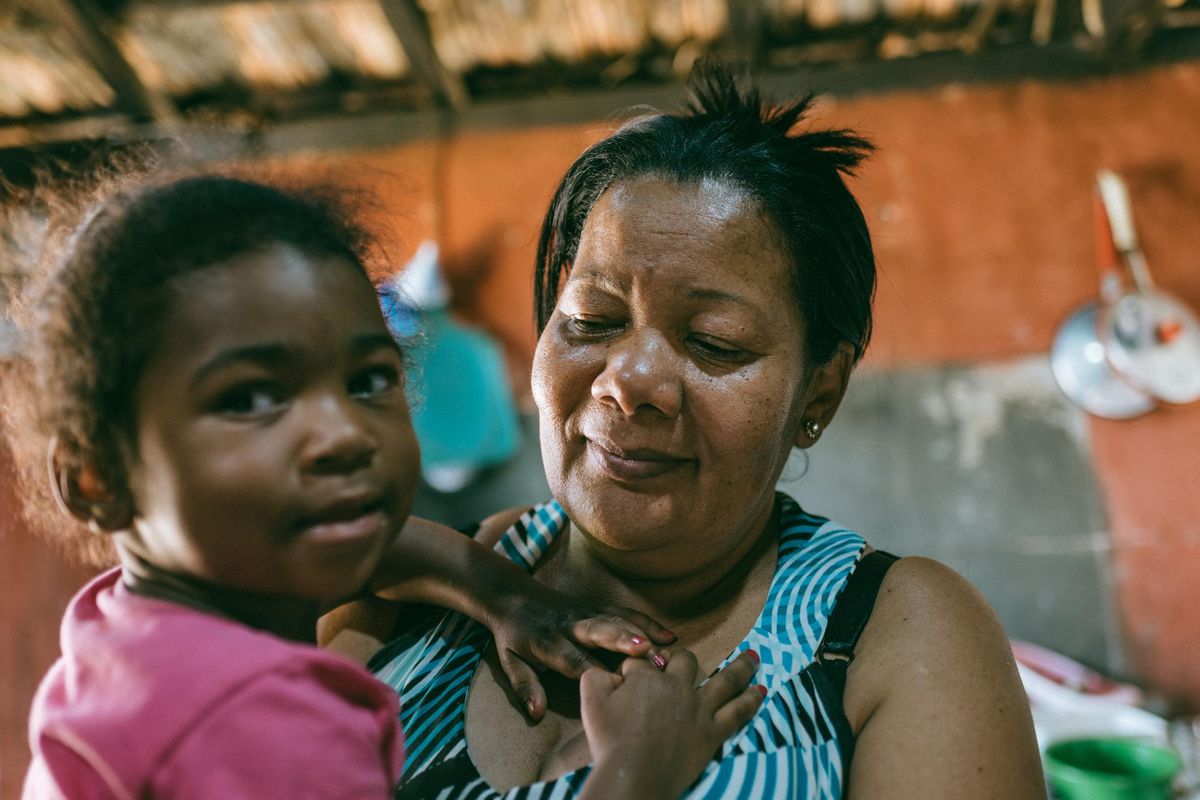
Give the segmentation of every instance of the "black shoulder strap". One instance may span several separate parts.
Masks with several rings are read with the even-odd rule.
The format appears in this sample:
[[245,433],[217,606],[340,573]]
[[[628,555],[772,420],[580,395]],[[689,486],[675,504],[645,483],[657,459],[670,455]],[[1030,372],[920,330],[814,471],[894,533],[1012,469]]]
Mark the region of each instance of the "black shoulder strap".
[[889,569],[899,558],[885,551],[875,550],[863,556],[849,579],[831,614],[823,640],[817,652],[817,661],[832,683],[840,706],[849,665],[853,661],[855,648],[872,612],[880,587]]

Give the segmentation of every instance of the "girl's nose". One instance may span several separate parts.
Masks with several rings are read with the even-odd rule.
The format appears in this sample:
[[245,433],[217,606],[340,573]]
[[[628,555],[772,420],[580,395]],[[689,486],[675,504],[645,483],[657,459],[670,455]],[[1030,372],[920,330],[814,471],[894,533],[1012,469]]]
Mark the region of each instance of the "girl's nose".
[[627,416],[632,416],[640,409],[656,411],[667,417],[674,417],[680,412],[683,394],[677,355],[663,336],[651,331],[631,333],[611,344],[604,370],[592,382],[592,396],[603,403],[617,408]]
[[310,412],[305,415],[308,434],[302,457],[303,466],[307,471],[319,473],[334,473],[351,472],[369,465],[378,449],[378,442],[365,424],[352,398],[328,395],[312,399]]

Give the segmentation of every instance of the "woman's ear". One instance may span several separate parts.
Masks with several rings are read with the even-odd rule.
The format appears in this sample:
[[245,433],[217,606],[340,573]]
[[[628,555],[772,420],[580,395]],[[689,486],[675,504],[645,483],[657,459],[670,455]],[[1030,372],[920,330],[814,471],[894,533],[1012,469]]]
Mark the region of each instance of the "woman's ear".
[[841,342],[830,359],[815,369],[810,379],[800,426],[793,444],[801,448],[811,447],[830,424],[844,396],[855,361],[855,350],[849,342]]
[[64,466],[58,456],[57,438],[51,440],[47,460],[52,493],[60,509],[64,512],[87,524],[92,533],[105,534],[127,529],[132,525],[133,517],[131,503],[113,491],[100,480],[95,470],[90,467],[74,469]]

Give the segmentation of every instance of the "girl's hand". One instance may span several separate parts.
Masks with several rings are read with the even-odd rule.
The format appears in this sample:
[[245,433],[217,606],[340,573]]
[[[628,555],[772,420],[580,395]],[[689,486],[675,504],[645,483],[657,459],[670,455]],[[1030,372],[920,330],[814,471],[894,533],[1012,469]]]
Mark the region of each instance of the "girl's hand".
[[587,670],[580,683],[582,720],[595,766],[584,787],[583,797],[677,797],[699,776],[723,742],[753,718],[765,695],[761,686],[747,686],[758,667],[758,654],[746,650],[700,688],[695,688],[698,666],[695,657],[685,648],[672,648],[665,671],[660,672],[643,659],[627,659],[617,674],[598,669]]
[[654,646],[673,643],[675,636],[646,615],[628,608],[589,603],[542,585],[521,573],[525,580],[517,580],[490,605],[485,622],[493,633],[502,670],[531,720],[538,721],[544,716],[547,700],[537,672],[548,669],[578,680],[591,668],[605,668],[594,651],[608,651],[663,668],[667,660]]

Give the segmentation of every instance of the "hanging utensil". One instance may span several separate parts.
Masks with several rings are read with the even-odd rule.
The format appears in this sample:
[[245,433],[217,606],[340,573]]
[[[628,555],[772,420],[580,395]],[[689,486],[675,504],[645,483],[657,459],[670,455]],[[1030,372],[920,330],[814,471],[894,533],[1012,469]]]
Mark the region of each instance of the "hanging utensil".
[[[1114,419],[1129,419],[1150,411],[1160,402],[1180,404],[1200,399],[1200,324],[1193,313],[1180,301],[1155,288],[1136,236],[1124,181],[1107,169],[1098,175],[1094,212],[1096,256],[1101,276],[1100,301],[1088,303],[1073,313],[1061,327],[1051,351],[1051,365],[1057,381],[1068,397],[1093,415]],[[1128,286],[1124,272],[1133,280]]]
[[1136,235],[1127,191],[1123,179],[1106,169],[1099,174],[1097,184],[1111,229],[1112,241],[1133,281],[1133,286],[1127,286],[1118,270],[1113,269],[1101,278],[1102,306],[1097,320],[1099,336],[1112,367],[1130,384],[1161,401],[1173,404],[1185,404],[1200,399],[1200,322],[1192,311],[1178,299],[1156,288],[1153,283]]

